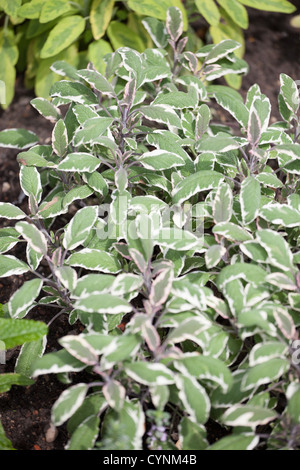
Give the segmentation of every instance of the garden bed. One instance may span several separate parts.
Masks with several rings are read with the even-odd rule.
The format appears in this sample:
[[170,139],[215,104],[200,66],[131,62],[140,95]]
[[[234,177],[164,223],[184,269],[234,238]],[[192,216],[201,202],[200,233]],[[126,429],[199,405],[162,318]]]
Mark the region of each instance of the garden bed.
[[[250,86],[256,83],[261,87],[261,91],[269,97],[272,105],[273,119],[278,120],[277,101],[280,73],[285,73],[295,80],[300,80],[300,65],[298,58],[300,39],[300,31],[289,26],[290,15],[284,16],[280,14],[262,13],[250,9],[250,29],[245,33],[247,50],[244,58],[250,66],[249,74],[244,78],[241,91],[244,97]],[[60,383],[54,375],[37,378],[36,384],[30,387],[19,387],[13,386],[10,392],[0,396],[0,419],[7,435],[17,450],[62,450],[68,439],[65,427],[60,427],[57,437],[48,432],[52,405],[66,386]],[[31,107],[29,102],[34,96],[32,92],[24,89],[22,77],[18,77],[16,88],[15,100],[6,112],[0,111],[0,130],[8,128],[24,128],[34,131],[40,138],[42,143],[49,142],[52,126]],[[10,202],[22,208],[23,203],[18,176],[19,165],[16,160],[17,151],[0,149],[0,201]],[[61,316],[49,329],[47,352],[58,349],[57,339],[69,333],[74,327],[70,326],[66,317]],[[6,303],[13,292],[17,290],[26,278],[19,276],[0,279],[0,303]],[[38,307],[32,310],[28,317],[48,323],[55,313],[54,309]],[[7,353],[7,364],[0,366],[0,373],[13,371],[15,362],[19,348]],[[208,431],[208,438],[212,443],[224,431],[213,427]],[[22,253],[11,250],[12,254],[22,259]],[[228,122],[229,117],[224,114],[221,118],[224,122]],[[2,219],[1,228],[10,224]],[[300,1],[293,0],[294,5],[298,3],[300,8]],[[18,244],[15,250],[20,250]]]

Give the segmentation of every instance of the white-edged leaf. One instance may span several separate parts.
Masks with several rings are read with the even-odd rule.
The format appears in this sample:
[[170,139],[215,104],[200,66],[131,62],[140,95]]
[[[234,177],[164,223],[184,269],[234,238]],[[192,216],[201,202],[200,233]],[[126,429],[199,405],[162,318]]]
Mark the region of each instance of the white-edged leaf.
[[260,206],[261,194],[261,190],[259,181],[253,176],[249,176],[245,179],[244,179],[241,185],[240,200],[242,219],[244,224],[246,225],[250,223],[257,217]]
[[206,391],[204,387],[199,384],[195,377],[178,374],[175,377],[175,382],[176,386],[179,391],[179,397],[184,406],[185,410],[189,415],[190,419],[194,422],[200,424],[205,424],[209,418],[210,410],[210,401]]
[[95,249],[87,249],[87,248],[73,254],[68,258],[67,263],[71,266],[75,266],[84,268],[90,270],[95,271],[99,271],[105,273],[117,273],[121,271],[121,266],[117,258],[110,253],[109,253]]
[[125,364],[125,370],[128,375],[134,380],[145,385],[153,386],[156,385],[166,385],[173,384],[175,377],[173,372],[164,365],[160,363],[152,363],[140,361],[138,362],[134,362],[130,364]]
[[16,229],[22,236],[30,245],[34,251],[43,255],[47,255],[47,240],[45,236],[35,225],[23,221],[17,223],[15,227]]
[[20,184],[23,191],[27,196],[33,195],[38,205],[41,200],[43,188],[42,187],[40,174],[36,168],[22,165],[20,169]]
[[199,192],[217,188],[220,181],[224,179],[223,175],[215,171],[207,170],[203,170],[187,177],[180,181],[175,188],[172,193],[173,201],[174,204],[180,204],[191,197]]
[[73,250],[84,242],[87,238],[96,221],[98,214],[98,208],[95,206],[89,206],[81,209],[76,213],[67,227],[65,233],[63,243],[64,247],[68,250]]
[[88,365],[93,365],[97,364],[98,360],[98,356],[97,352],[92,347],[83,337],[79,336],[72,335],[68,335],[60,338],[59,342],[69,353],[81,362]]
[[249,427],[253,429],[260,425],[265,425],[277,418],[277,415],[275,411],[261,407],[250,405],[242,405],[238,404],[231,407],[223,414],[222,418],[222,422],[228,426]]
[[26,214],[20,209],[16,206],[10,203],[2,202],[0,202],[0,218],[3,218],[15,220],[20,220],[25,218]]
[[119,297],[107,293],[105,294],[92,294],[88,297],[77,300],[75,304],[75,308],[81,310],[85,312],[107,314],[123,314],[128,313],[132,311],[132,306],[125,300]]
[[217,189],[212,208],[213,208],[213,216],[216,223],[222,222],[226,222],[230,221],[232,214],[233,195],[230,186],[225,182],[220,182],[220,183]]
[[280,233],[269,229],[263,229],[256,232],[257,239],[262,246],[266,251],[268,255],[268,262],[274,266],[278,267],[284,271],[289,271],[294,269],[293,260],[293,256],[288,243],[286,241],[281,235]]
[[26,310],[32,305],[40,293],[43,283],[43,281],[39,279],[33,279],[24,283],[22,287],[15,292],[10,299],[8,305],[9,313],[12,318],[22,318],[26,314]]
[[88,390],[88,386],[82,382],[78,384],[74,385],[63,391],[59,398],[57,399],[52,408],[51,415],[51,420],[55,426],[60,426],[69,419],[82,404],[86,396]]
[[68,172],[92,173],[100,166],[101,162],[98,158],[90,154],[82,152],[77,154],[76,152],[67,155],[58,165],[58,170]]

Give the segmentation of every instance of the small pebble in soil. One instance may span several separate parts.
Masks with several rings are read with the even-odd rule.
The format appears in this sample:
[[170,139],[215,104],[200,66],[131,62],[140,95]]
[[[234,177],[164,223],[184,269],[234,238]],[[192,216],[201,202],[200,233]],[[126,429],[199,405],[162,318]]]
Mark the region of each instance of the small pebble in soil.
[[11,187],[9,183],[8,182],[4,182],[2,185],[2,192],[5,193],[9,191]]
[[50,424],[50,425],[46,427],[45,436],[46,441],[47,443],[51,443],[54,442],[58,435],[58,431],[56,427],[51,423]]

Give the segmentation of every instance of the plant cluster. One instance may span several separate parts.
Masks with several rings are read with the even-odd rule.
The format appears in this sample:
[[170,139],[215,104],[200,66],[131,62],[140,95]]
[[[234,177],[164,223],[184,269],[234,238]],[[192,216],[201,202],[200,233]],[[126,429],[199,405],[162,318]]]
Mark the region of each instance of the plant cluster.
[[[141,52],[154,45],[146,32],[161,28],[159,20],[166,20],[166,12],[169,7],[178,7],[183,14],[184,30],[188,32],[189,40],[189,49],[194,51],[200,47],[200,42],[190,25],[192,19],[203,16],[210,26],[210,35],[215,44],[225,39],[235,39],[243,45],[244,41],[242,29],[248,28],[248,14],[244,5],[268,11],[278,11],[284,13],[292,13],[295,9],[292,4],[285,0],[218,0],[219,8],[213,0],[188,0],[184,3],[180,0],[125,0],[118,2],[114,0],[0,0],[0,55],[1,61],[0,80],[5,83],[5,97],[0,99],[2,107],[6,109],[13,100],[16,74],[21,72],[25,74],[25,83],[28,88],[34,88],[36,96],[47,98],[52,84],[61,78],[60,68],[51,67],[53,63],[62,60],[80,69],[85,68],[88,62],[92,61],[97,70],[103,74],[105,69],[104,56],[121,47],[129,47]],[[240,77],[231,73],[226,80],[237,89],[240,85]],[[243,46],[240,50],[239,57],[243,56]]]
[[[186,49],[181,10],[176,8],[169,8],[165,27],[150,32],[157,47],[141,52],[124,47],[106,56],[105,75],[92,66],[78,70],[60,62],[59,66],[66,79],[52,85],[50,101],[36,97],[31,103],[43,116],[53,122],[52,145],[39,145],[37,135],[24,130],[9,129],[0,133],[0,145],[22,150],[19,154],[21,188],[28,199],[27,213],[11,203],[0,203],[0,216],[11,224],[0,230],[0,277],[26,274],[27,279],[4,306],[0,322],[0,339],[9,346],[24,343],[12,374],[0,374],[0,391],[7,391],[12,384],[27,385],[44,374],[55,374],[67,387],[51,408],[54,427],[66,424],[71,437],[65,449],[180,449],[184,450],[227,449],[300,449],[300,380],[298,327],[300,323],[300,254],[299,250],[300,196],[299,192],[300,150],[299,95],[295,81],[283,73],[278,101],[282,121],[271,123],[271,103],[256,84],[249,89],[245,102],[234,89],[210,82],[229,73],[241,74],[247,70],[246,64],[233,53],[240,45],[231,39],[203,47],[194,54]],[[73,333],[59,338],[60,350],[46,353],[47,335],[61,316],[66,315]],[[53,309],[53,317],[48,325],[25,318],[34,307],[42,305]],[[222,428],[222,438],[212,443],[207,424]],[[216,108],[230,117],[233,126],[218,123]],[[24,244],[24,260],[9,254],[17,244]],[[162,47],[169,43],[172,55]]]

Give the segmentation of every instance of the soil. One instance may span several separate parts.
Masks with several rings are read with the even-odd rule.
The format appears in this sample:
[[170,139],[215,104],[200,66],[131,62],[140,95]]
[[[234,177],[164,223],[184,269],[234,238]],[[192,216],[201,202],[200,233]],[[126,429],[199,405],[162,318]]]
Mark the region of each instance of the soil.
[[[248,89],[255,83],[259,84],[261,91],[269,97],[272,105],[272,120],[280,119],[277,107],[277,99],[279,88],[279,73],[286,73],[296,80],[300,80],[300,63],[299,59],[300,43],[300,29],[295,29],[290,26],[290,20],[293,15],[284,15],[248,9],[250,18],[250,28],[245,32],[246,44],[246,52],[244,57],[250,67],[248,75],[244,77],[241,92],[245,98]],[[37,379],[35,384],[30,387],[21,387],[13,386],[10,392],[0,395],[0,418],[8,438],[12,441],[13,447],[18,450],[63,450],[68,440],[68,434],[64,426],[59,428],[57,437],[51,442],[46,437],[52,406],[66,386],[58,381],[55,376],[49,375]],[[14,101],[7,111],[0,111],[0,130],[8,128],[24,128],[34,131],[40,138],[41,143],[49,142],[53,126],[39,115],[30,105],[30,101],[34,96],[33,92],[24,88],[22,77],[18,77]],[[25,202],[22,198],[18,176],[19,166],[16,160],[17,151],[0,148],[0,200],[17,204],[21,209]],[[60,347],[56,340],[74,328],[70,326],[66,318],[60,317],[53,325],[49,333],[47,351],[52,351]],[[24,282],[25,277],[14,276],[0,279],[0,303],[6,303],[11,295]],[[51,308],[34,308],[28,318],[49,322],[54,314]],[[7,364],[0,366],[0,373],[13,372],[19,348],[7,352]],[[297,7],[300,15],[300,0],[291,0]],[[10,225],[9,221],[1,220],[0,227]],[[17,254],[12,250],[11,254],[22,257],[22,251]],[[212,430],[212,442],[214,430]]]

